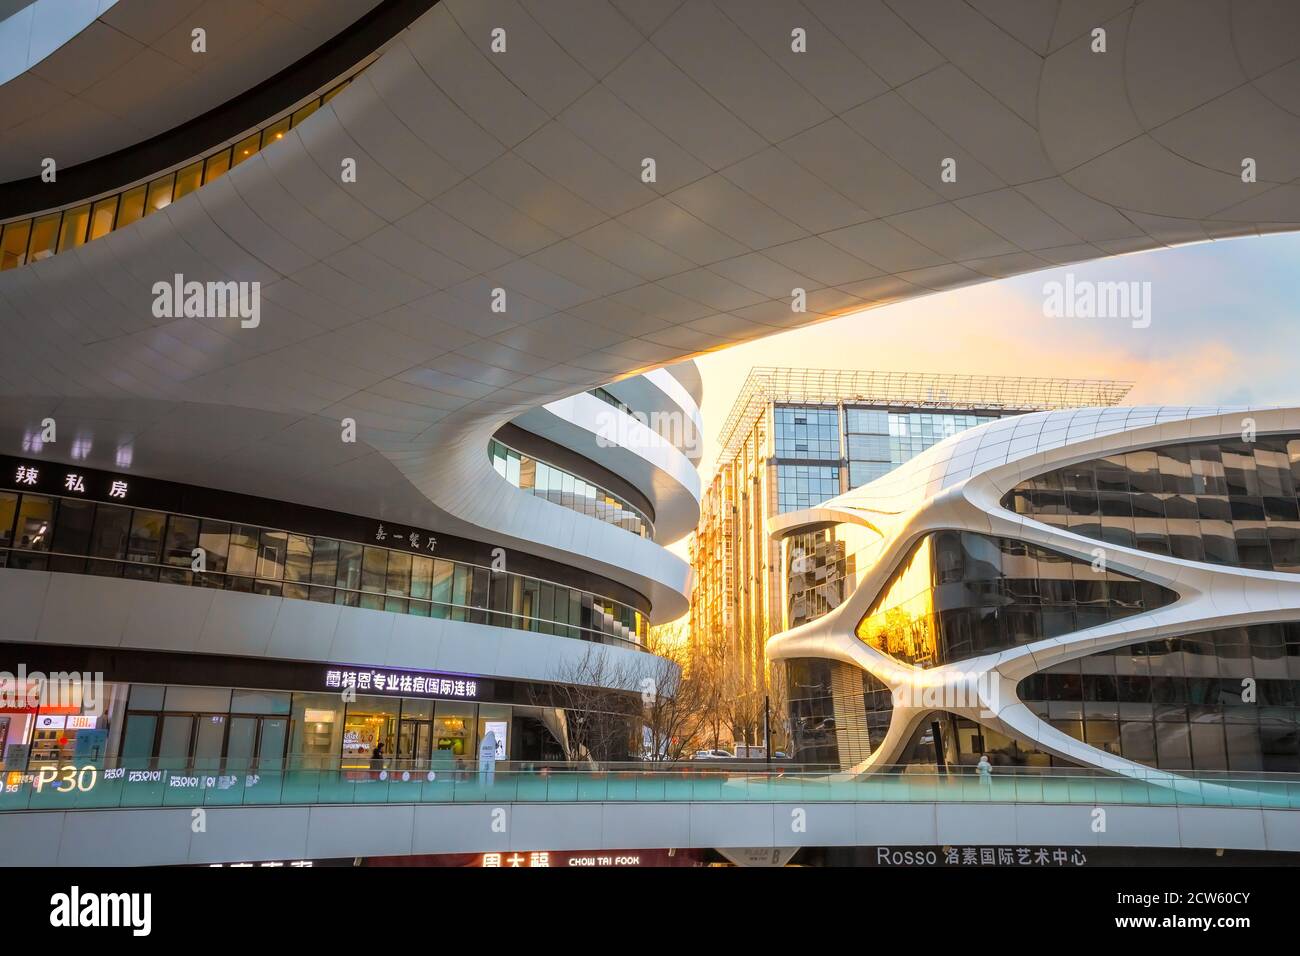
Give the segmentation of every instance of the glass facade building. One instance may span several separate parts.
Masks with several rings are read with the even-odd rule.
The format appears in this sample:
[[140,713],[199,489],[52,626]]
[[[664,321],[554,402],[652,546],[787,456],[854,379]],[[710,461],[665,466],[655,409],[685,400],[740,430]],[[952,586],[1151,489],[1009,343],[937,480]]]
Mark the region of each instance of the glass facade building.
[[1300,621],[1221,629],[1137,644],[1054,665],[1020,682],[1016,695],[1042,719],[1064,733],[1097,748],[1149,766],[1167,770],[1300,772]]
[[924,535],[910,550],[884,586],[856,630],[860,640],[895,659],[917,667],[931,667],[1074,632],[1158,608],[1176,600],[1175,592],[1104,567],[1021,541],[963,531],[946,531]]
[[70,695],[53,697],[34,686],[30,703],[7,707],[0,715],[0,767],[16,779],[31,771],[70,764],[136,770],[192,770],[217,774],[294,770],[413,771],[471,769],[477,765],[479,745],[490,730],[498,744],[498,760],[562,760],[564,752],[553,735],[560,727],[552,709],[540,704],[541,693],[508,682],[480,678],[475,700],[358,693],[348,700],[338,692],[108,681],[95,691],[77,684]]
[[783,542],[769,539],[766,526],[772,516],[808,509],[881,476],[935,444],[967,428],[1005,416],[1078,403],[1114,404],[1128,389],[1120,383],[824,370],[759,368],[752,370],[722,430],[722,451],[701,503],[701,519],[689,546],[694,577],[689,620],[692,640],[724,655],[737,676],[734,683],[759,699],[772,690],[764,649],[769,637],[838,606],[857,585],[857,574],[875,543],[846,526],[822,528]]
[[1211,564],[1300,573],[1300,435],[1261,436],[1252,442],[1223,440],[1178,444],[1114,455],[1047,472],[1017,486],[1005,497],[1004,507],[1031,518],[1088,537],[1157,554]]
[[791,728],[792,758],[798,763],[838,766],[842,759],[848,766],[866,759],[887,733],[892,713],[892,697],[889,688],[871,674],[843,662],[812,658],[789,660],[787,674]]
[[[927,768],[973,764],[986,755],[994,766],[1101,766],[1125,772],[1106,757],[1161,771],[1233,774],[1300,773],[1300,618],[1287,578],[1300,572],[1300,435],[1278,431],[1222,437],[1216,416],[1207,438],[1137,446],[1122,433],[1112,440],[1123,450],[1047,469],[1028,460],[1022,475],[1000,499],[1001,506],[1034,521],[1102,544],[1088,560],[1090,545],[1066,544],[1075,554],[1040,544],[958,528],[927,532],[907,547],[854,627],[852,636],[905,666],[927,669],[958,665],[945,673],[962,680],[962,662],[989,654],[975,676],[989,685],[979,691],[980,711],[954,694],[895,698],[891,710],[919,726],[912,738],[890,755],[890,762]],[[852,665],[795,656],[785,660],[791,690],[790,718],[809,754],[847,768],[866,758],[840,727],[871,724],[872,684],[863,698]],[[1069,455],[1041,437],[1051,433],[1097,442],[1075,415],[1096,427],[1097,415],[1082,411],[1043,420],[1027,455]],[[991,488],[1007,487],[985,472],[1015,464],[1004,454],[987,454],[988,467],[961,470],[955,479],[973,483],[973,502]],[[790,575],[833,577],[848,548],[817,550]],[[999,673],[1016,681],[1015,697],[1037,720],[1025,721],[1022,709],[995,707]],[[1102,558],[1120,548],[1151,556],[1130,565],[1147,571],[1118,572]],[[816,531],[796,528],[785,539],[802,552]],[[879,547],[859,549],[857,564],[867,568],[879,560]],[[983,440],[1000,448],[1011,436],[1007,430],[985,430]],[[1088,631],[1108,626],[1104,649],[1095,650]],[[1034,655],[991,655],[1034,643]],[[1147,578],[1179,582],[1180,593]],[[1122,622],[1145,614],[1129,634]],[[1059,734],[1099,753],[1063,744]],[[902,680],[899,688],[939,686]],[[983,526],[978,515],[957,522]]]
[[[641,646],[649,625],[641,609],[590,591],[539,578],[427,553],[433,536],[379,525],[370,543],[255,524],[52,494],[0,490],[0,567],[106,576],[254,593],[502,627],[627,646]],[[201,570],[194,565],[201,550]]]

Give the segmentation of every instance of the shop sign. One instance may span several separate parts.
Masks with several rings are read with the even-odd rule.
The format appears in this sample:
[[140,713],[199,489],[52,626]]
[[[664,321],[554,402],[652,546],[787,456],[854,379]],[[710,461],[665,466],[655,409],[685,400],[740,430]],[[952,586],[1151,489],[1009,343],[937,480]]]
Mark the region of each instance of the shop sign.
[[586,868],[621,868],[659,865],[638,851],[592,852],[574,852],[535,851],[531,852],[497,853],[485,853],[480,855],[479,866],[486,868],[551,868],[564,866]]
[[18,462],[12,466],[9,484],[20,490],[100,498],[109,498],[123,501],[127,499],[131,484],[125,478],[97,473],[93,474],[81,469],[68,469],[50,463],[28,462]]
[[383,543],[388,547],[405,547],[413,551],[426,551],[430,553],[435,551],[437,540],[435,536],[427,532],[401,528],[387,527],[381,522],[376,528],[374,535],[374,541]]
[[325,671],[324,686],[328,689],[354,688],[356,692],[386,694],[405,696],[424,696],[472,700],[479,697],[479,679],[459,676],[372,669],[353,669],[331,668]]
[[104,770],[103,779],[108,780],[122,779],[129,783],[160,783],[163,778],[163,770],[127,770],[121,767]]
[[920,866],[990,866],[1045,867],[1086,866],[1087,855],[1080,848],[1062,847],[993,846],[926,848],[897,848],[880,846],[876,848],[875,865],[911,867]]
[[39,768],[33,786],[38,794],[48,785],[58,792],[65,793],[75,789],[81,792],[88,792],[94,788],[98,779],[98,768],[92,765],[79,767],[75,765],[66,765],[58,768],[50,766]]

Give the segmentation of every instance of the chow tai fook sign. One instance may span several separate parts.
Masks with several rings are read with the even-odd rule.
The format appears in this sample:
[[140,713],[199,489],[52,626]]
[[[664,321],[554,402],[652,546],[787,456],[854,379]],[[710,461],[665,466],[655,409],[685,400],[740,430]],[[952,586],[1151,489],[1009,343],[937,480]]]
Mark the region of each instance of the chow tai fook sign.
[[324,688],[331,690],[353,689],[359,693],[385,694],[397,696],[421,696],[452,699],[478,700],[482,680],[473,676],[331,665],[324,673]]

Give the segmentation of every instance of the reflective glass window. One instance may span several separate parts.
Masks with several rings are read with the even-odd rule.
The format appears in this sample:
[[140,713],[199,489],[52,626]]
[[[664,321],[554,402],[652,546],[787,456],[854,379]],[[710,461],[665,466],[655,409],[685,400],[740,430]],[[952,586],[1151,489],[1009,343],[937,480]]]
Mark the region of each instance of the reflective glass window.
[[203,168],[204,164],[200,161],[185,167],[177,171],[176,176],[173,202],[198,189],[202,182]]
[[146,215],[159,211],[169,205],[172,201],[175,178],[175,174],[168,174],[149,183],[144,213]]
[[146,185],[140,185],[124,192],[121,196],[115,229],[120,229],[136,221],[144,216],[147,187]]
[[234,145],[231,166],[237,166],[248,159],[260,149],[260,134],[255,133]]
[[205,163],[203,178],[205,184],[214,180],[229,171],[231,164],[231,150],[227,149],[208,158]]
[[230,574],[253,577],[257,572],[260,532],[259,528],[243,525],[231,525],[228,557],[226,570]]
[[90,218],[90,206],[86,204],[64,211],[57,251],[62,252],[83,245],[86,239]]
[[86,569],[86,560],[81,557],[65,557],[61,555],[85,555],[89,548],[95,503],[87,501],[67,499],[58,502],[52,550],[60,555],[50,559],[49,570],[83,574]]
[[88,239],[93,240],[101,237],[113,230],[119,200],[119,196],[112,196],[95,203],[92,208]]
[[266,128],[262,131],[261,142],[261,147],[264,148],[282,139],[290,127],[290,117],[284,117]]
[[20,222],[13,222],[3,226],[3,233],[0,237],[0,271],[18,267],[24,264],[27,260],[27,250],[30,238],[31,226],[31,220],[24,220]]
[[36,219],[33,224],[27,258],[29,262],[39,261],[54,254],[56,246],[61,218],[61,213],[54,213]]
[[[131,521],[131,508],[99,504],[96,509],[90,552],[93,557],[104,559],[119,559],[125,556]],[[118,576],[121,572],[121,564],[111,560],[89,561],[88,569],[91,573]]]

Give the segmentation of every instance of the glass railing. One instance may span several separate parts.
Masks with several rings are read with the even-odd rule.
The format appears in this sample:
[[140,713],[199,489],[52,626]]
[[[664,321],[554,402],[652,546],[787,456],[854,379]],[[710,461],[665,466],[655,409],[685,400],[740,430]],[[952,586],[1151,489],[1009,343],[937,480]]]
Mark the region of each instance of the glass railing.
[[630,416],[635,416],[634,410],[604,388],[597,387],[588,391],[589,394],[624,413]]
[[159,211],[186,195],[226,173],[286,134],[344,89],[361,70],[353,74],[289,113],[266,123],[233,144],[215,149],[151,181],[137,184],[110,195],[4,223],[0,236],[0,271],[19,267],[75,248]]
[[496,440],[489,442],[489,457],[495,470],[505,479],[520,490],[646,538],[653,537],[653,524],[646,515],[621,498],[578,476],[512,448]]
[[[490,625],[638,648],[648,632],[648,619],[636,608],[592,593],[538,578],[400,549],[102,502],[0,491],[0,567],[117,577],[253,593]],[[205,570],[192,569],[195,551],[203,551]]]
[[845,802],[885,804],[922,802],[1227,807],[1300,810],[1300,775],[1205,774],[1177,777],[1151,770],[1148,776],[1120,777],[1094,772],[999,773],[988,779],[970,773],[874,773],[868,776],[783,769],[719,770],[692,762],[578,770],[574,765],[530,766],[512,762],[499,764],[491,773],[450,767],[424,769],[384,766],[332,769],[174,769],[70,767],[5,773],[0,811],[158,807],[517,802],[557,803],[596,802]]

